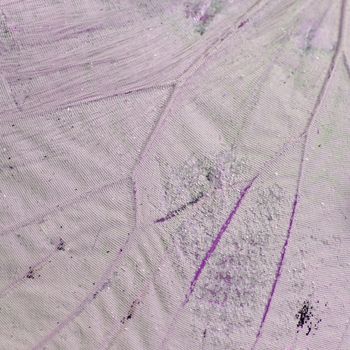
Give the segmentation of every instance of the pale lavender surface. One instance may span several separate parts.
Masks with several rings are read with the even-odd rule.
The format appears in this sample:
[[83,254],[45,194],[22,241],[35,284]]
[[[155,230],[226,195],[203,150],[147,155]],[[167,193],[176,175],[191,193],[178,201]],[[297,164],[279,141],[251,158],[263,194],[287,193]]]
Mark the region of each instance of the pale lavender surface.
[[0,5],[0,229],[2,241],[0,248],[0,349],[119,349],[346,350],[350,349],[350,263],[349,259],[350,161],[350,6],[347,1],[237,0],[159,1],[109,0],[3,1]]

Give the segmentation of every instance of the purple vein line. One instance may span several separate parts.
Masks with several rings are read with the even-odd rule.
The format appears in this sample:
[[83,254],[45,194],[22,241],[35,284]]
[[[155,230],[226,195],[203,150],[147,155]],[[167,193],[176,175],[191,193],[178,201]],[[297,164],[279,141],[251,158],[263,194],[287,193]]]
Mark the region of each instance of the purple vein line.
[[287,236],[282,249],[279,262],[277,268],[275,275],[274,281],[272,287],[263,315],[254,344],[252,348],[254,350],[261,336],[261,332],[271,305],[272,299],[274,295],[277,284],[280,277],[283,263],[286,251],[291,233],[297,205],[298,201],[298,191],[296,191],[294,199],[289,224],[287,232]]
[[199,267],[196,271],[192,279],[187,293],[184,300],[178,309],[173,318],[171,325],[168,329],[161,343],[160,348],[164,350],[166,342],[169,338],[171,333],[174,329],[172,327],[178,318],[182,309],[186,306],[195,288],[196,284],[200,277],[211,256],[215,251],[228,227],[235,216],[244,198],[249,191],[256,179],[258,178],[259,174],[252,178],[246,187],[241,190],[240,195],[238,199],[228,217],[225,222],[221,227],[219,231],[205,255]]
[[186,293],[185,299],[182,306],[185,306],[189,300],[189,299],[193,292],[197,282],[199,279],[202,273],[212,254],[213,254],[227,229],[238,210],[240,206],[242,201],[252,186],[257,177],[256,175],[245,188],[241,191],[240,196],[225,222],[221,227],[205,256],[203,259],[192,280],[187,294]]
[[289,224],[285,241],[281,251],[280,257],[271,290],[264,311],[256,336],[255,341],[251,349],[254,350],[261,336],[263,327],[270,309],[271,304],[273,299],[277,284],[281,275],[281,272],[288,244],[291,235],[297,207],[301,180],[303,174],[304,162],[309,131],[313,121],[321,105],[326,93],[328,85],[330,81],[340,52],[343,35],[345,15],[347,0],[342,0],[341,3],[337,42],[335,48],[330,64],[313,108],[311,112],[305,127],[301,135],[303,139],[301,154],[301,158],[298,171],[296,189],[290,217]]
[[[119,261],[119,256],[123,256],[125,254],[121,252],[108,267],[100,281],[95,287],[94,291],[87,295],[81,302],[74,311],[67,315],[63,321],[58,326],[52,330],[31,349],[33,350],[39,350],[49,342],[71,322],[82,313],[86,306],[90,304],[93,300],[93,296],[96,290],[101,287]],[[182,84],[177,85],[176,83],[171,85],[172,89],[169,97],[158,121],[150,136],[148,138],[144,147],[140,152],[138,164],[134,168],[132,176],[134,183],[136,183],[138,172],[137,170],[141,163],[146,159],[153,145],[167,118],[176,97],[178,89]],[[136,226],[138,228],[138,219],[136,215]],[[135,196],[136,200],[134,201],[137,207],[137,196]],[[129,240],[123,245],[125,246],[128,244]],[[224,40],[217,40],[216,42],[221,42]],[[184,81],[186,81],[193,76],[191,76]],[[194,71],[197,72],[199,68]],[[214,45],[211,45],[209,49]],[[260,0],[257,1],[259,4]],[[185,75],[184,71],[183,75]],[[132,232],[136,230],[136,228]]]
[[[282,268],[290,238],[292,232],[293,224],[295,218],[298,201],[300,185],[303,171],[303,167],[305,156],[306,145],[307,137],[307,133],[302,135],[303,141],[299,166],[298,171],[296,189],[292,206],[287,233],[280,255],[280,257],[275,274],[274,280],[272,286],[263,314],[256,336],[255,341],[251,349],[254,350],[257,344],[260,339],[262,334],[262,330],[271,306],[272,300],[274,296],[277,284],[281,275]],[[306,126],[305,130],[307,130],[311,123]]]

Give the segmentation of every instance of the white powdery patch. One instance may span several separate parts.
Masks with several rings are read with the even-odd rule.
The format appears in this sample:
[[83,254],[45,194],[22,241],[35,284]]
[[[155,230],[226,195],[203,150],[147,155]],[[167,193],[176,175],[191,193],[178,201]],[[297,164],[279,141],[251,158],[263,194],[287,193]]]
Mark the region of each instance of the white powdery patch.
[[[188,305],[193,311],[193,336],[202,337],[205,328],[206,341],[213,345],[231,346],[236,334],[232,334],[232,329],[240,330],[252,324],[254,311],[266,303],[265,298],[271,286],[283,240],[280,230],[276,230],[283,216],[283,209],[288,201],[285,193],[279,185],[275,184],[269,187],[257,189],[253,203],[248,206],[242,206],[207,264]],[[195,198],[202,196],[195,204],[187,206],[172,219],[180,222],[171,236],[174,244],[175,264],[181,276],[188,275],[188,266],[198,267],[238,198],[241,190],[248,180],[242,177],[250,171],[246,161],[238,156],[231,150],[219,153],[214,160],[204,159],[193,159],[187,162],[179,169],[173,171],[166,185],[166,197],[170,211],[174,211],[185,204],[193,202]]]

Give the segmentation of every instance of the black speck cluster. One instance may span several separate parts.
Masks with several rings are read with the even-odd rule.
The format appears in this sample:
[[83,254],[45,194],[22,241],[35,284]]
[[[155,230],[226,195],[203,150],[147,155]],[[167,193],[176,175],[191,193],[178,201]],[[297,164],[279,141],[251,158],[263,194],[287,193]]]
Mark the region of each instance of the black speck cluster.
[[65,249],[65,241],[61,238],[60,237],[59,242],[57,246],[57,250],[59,250],[64,251]]
[[[306,329],[306,333],[304,334],[308,335],[314,330],[318,330],[318,325],[321,321],[321,319],[318,319],[314,314],[314,308],[309,301],[305,300],[303,304],[299,311],[298,311],[296,315],[295,315],[298,321],[297,324],[297,328],[299,328],[296,333],[299,333],[300,329]],[[319,303],[318,300],[317,303]]]
[[26,276],[28,279],[34,279],[34,271],[32,267],[29,267],[29,270]]
[[136,306],[140,304],[140,301],[138,300],[134,300],[129,309],[128,314],[127,316],[122,318],[121,321],[122,324],[125,324],[126,321],[131,319],[135,310]]

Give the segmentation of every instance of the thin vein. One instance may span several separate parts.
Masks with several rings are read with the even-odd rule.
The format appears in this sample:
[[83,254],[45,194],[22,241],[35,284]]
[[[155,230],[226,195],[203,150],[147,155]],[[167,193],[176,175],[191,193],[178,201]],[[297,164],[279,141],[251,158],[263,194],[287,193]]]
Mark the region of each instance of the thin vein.
[[343,61],[346,71],[348,75],[349,80],[350,78],[350,66],[348,62],[347,57],[345,53],[343,53]]
[[190,296],[191,296],[200,277],[210,258],[215,251],[221,240],[224,234],[227,230],[231,222],[235,216],[244,198],[249,191],[255,181],[257,177],[256,175],[249,183],[241,192],[239,197],[232,210],[224,223],[221,227],[210,247],[206,253],[199,267],[196,271],[192,280],[187,294],[183,303],[183,307],[189,300]]
[[[188,80],[184,79],[180,84],[173,84],[173,91],[163,112],[158,121],[157,125],[152,132],[139,158],[139,163],[135,166],[132,177],[134,182],[137,183],[137,179],[138,169],[142,169],[142,161],[145,159],[158,135],[158,134],[165,122],[171,109],[172,104],[176,98],[177,90],[182,84]],[[93,301],[94,290],[83,299],[83,300],[75,309],[75,310],[65,317],[65,319],[55,328],[49,333],[38,343],[33,348],[33,350],[39,350],[54,338],[59,333],[83,311],[87,305]],[[123,254],[119,254],[116,258],[107,268],[100,280],[100,284],[104,283],[105,279],[110,275],[119,260]],[[214,47],[216,43],[222,43],[230,34],[230,32],[225,31],[223,36],[218,39],[217,42],[213,43],[210,47]],[[135,191],[135,197],[136,207],[139,199],[139,195],[137,191]],[[198,71],[199,67],[197,67],[193,73],[188,78],[191,78]],[[203,57],[209,55],[207,51]],[[134,236],[135,228],[132,234],[129,236]],[[261,3],[258,0],[256,4]],[[206,62],[202,62],[201,66]],[[216,246],[214,248],[215,251]]]
[[[0,290],[0,298],[2,298],[5,296],[12,290],[25,280],[28,273],[28,270],[20,276],[11,281],[11,282]],[[54,252],[52,252],[33,264],[31,264],[31,268],[35,270],[37,270],[39,266],[40,267],[41,267],[53,256]]]
[[347,0],[342,0],[340,11],[340,17],[336,44],[334,52],[332,56],[331,61],[326,74],[325,79],[324,79],[319,93],[309,118],[307,124],[303,133],[306,134],[309,130],[310,126],[314,119],[314,118],[318,111],[320,106],[321,105],[326,94],[326,90],[332,77],[334,70],[340,51],[342,45],[344,25],[345,15],[346,4]]
[[341,47],[342,42],[346,4],[347,0],[341,0],[340,16],[337,40],[335,50],[325,77],[313,108],[304,130],[301,135],[304,141],[302,145],[301,158],[299,165],[296,188],[287,232],[286,238],[281,251],[280,256],[271,290],[266,304],[264,310],[263,314],[256,336],[255,341],[251,349],[251,350],[255,349],[261,337],[263,328],[270,309],[271,304],[275,293],[278,282],[281,276],[282,267],[284,262],[285,256],[292,231],[297,209],[298,200],[301,182],[304,170],[304,163],[307,143],[308,141],[310,127],[312,124],[317,114],[326,94],[327,88],[332,77],[337,60]]
[[349,318],[346,323],[346,325],[344,331],[343,331],[341,339],[339,345],[338,345],[336,350],[340,350],[347,334],[350,324],[350,318]]
[[34,216],[15,225],[13,225],[3,229],[0,233],[0,237],[7,235],[15,231],[17,231],[28,226],[36,223],[42,221],[46,217],[54,213],[59,210],[62,210],[74,204],[91,196],[99,193],[105,189],[124,182],[129,179],[127,178],[119,180],[102,184],[98,186],[91,188],[75,197],[72,198],[66,201],[59,202],[52,207]]
[[81,314],[84,310],[91,302],[95,300],[97,293],[102,290],[107,283],[110,276],[113,272],[114,268],[120,261],[124,257],[126,248],[130,240],[130,235],[125,242],[122,249],[118,252],[116,256],[99,278],[98,282],[95,284],[95,288],[89,292],[85,298],[80,302],[78,306],[61,321],[59,325],[54,328],[44,337],[37,343],[32,347],[32,350],[40,350],[47,344],[69,324]]
[[[112,94],[98,97],[94,98],[83,98],[78,102],[61,105],[53,109],[49,109],[44,112],[40,113],[35,113],[36,118],[45,116],[49,113],[55,113],[71,108],[79,106],[88,105],[91,103],[96,103],[102,101],[120,97],[133,93],[138,93],[153,90],[160,90],[169,88],[173,86],[175,82],[168,81],[161,84],[153,85],[149,85],[137,88],[131,89],[122,89]],[[15,111],[12,109],[3,110],[4,114],[10,115],[10,118],[0,120],[3,122],[11,122],[15,119],[19,120],[27,117],[32,115],[34,111],[34,107],[30,107],[18,114],[17,106]],[[12,94],[11,90],[9,93]]]
[[[158,121],[156,126],[149,137],[149,139],[141,153],[139,159],[140,163],[146,160],[146,156],[149,152],[160,133],[170,113],[173,103],[176,101],[180,88],[184,85],[189,82],[190,79],[194,77],[199,70],[204,66],[206,62],[206,58],[209,57],[215,46],[221,46],[225,43],[223,42],[233,34],[233,29],[237,26],[236,25],[231,25],[223,30],[206,48],[201,55],[198,56],[180,75],[175,81],[173,85],[173,90],[163,111]],[[257,0],[247,11],[247,13],[257,6],[262,0]],[[135,177],[137,172],[138,168],[142,168],[141,164],[135,167],[134,173]],[[239,17],[239,21],[247,15],[245,14]]]

